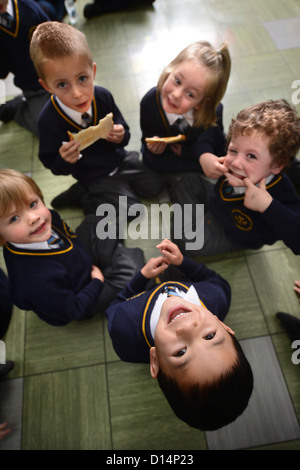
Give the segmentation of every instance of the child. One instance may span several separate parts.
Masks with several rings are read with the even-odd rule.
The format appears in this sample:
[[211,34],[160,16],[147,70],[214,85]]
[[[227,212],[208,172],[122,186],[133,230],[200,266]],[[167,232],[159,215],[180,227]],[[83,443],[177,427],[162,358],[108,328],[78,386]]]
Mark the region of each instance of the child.
[[[141,101],[140,118],[142,133],[142,150],[144,162],[150,167],[161,172],[203,172],[203,158],[210,158],[210,155],[225,156],[225,137],[223,131],[222,113],[223,109],[221,102],[225,92],[230,73],[231,63],[228,48],[224,44],[219,50],[215,50],[209,42],[200,41],[186,47],[163,71],[159,79],[157,87],[152,88]],[[182,133],[185,137],[185,141],[177,144],[168,144],[160,142],[145,143],[145,138],[175,136]]]
[[15,98],[0,106],[0,121],[7,122],[13,119],[20,125],[24,127],[34,134],[38,135],[38,128],[37,123],[40,112],[45,103],[49,98],[49,93],[44,90],[38,81],[38,78],[29,54],[29,45],[32,32],[37,25],[43,22],[49,21],[49,18],[36,2],[31,0],[0,0],[0,15],[9,15],[9,18],[0,17],[0,79],[5,79],[10,72],[14,75],[14,84],[21,89],[23,93]]
[[[128,284],[106,311],[109,331],[116,352],[123,361],[149,363],[151,376],[158,379],[160,385],[176,415],[192,426],[204,430],[215,429],[231,422],[245,409],[252,391],[253,381],[251,369],[231,329],[222,323],[229,309],[231,294],[230,286],[225,279],[202,264],[197,263],[183,256],[177,246],[169,240],[165,240],[157,246],[162,256],[150,259]],[[162,274],[166,281],[149,290],[145,290],[146,282]],[[173,294],[165,292],[172,289]]]
[[[204,231],[204,246],[199,251],[188,251],[190,255],[201,254],[205,255],[245,249],[258,249],[265,245],[271,245],[280,239],[296,254],[300,254],[299,244],[300,222],[300,199],[289,179],[282,171],[294,158],[300,146],[300,120],[295,109],[284,100],[271,100],[253,106],[240,112],[236,119],[232,120],[228,136],[228,152],[223,162],[223,174],[215,185],[205,181],[200,175],[187,175],[175,188],[175,200],[183,206],[188,203],[194,206],[201,203],[205,204]],[[203,230],[203,220],[189,220],[178,237],[178,243],[184,250],[191,231]],[[211,159],[212,167],[215,162]]]
[[[137,152],[127,152],[124,148],[128,143],[130,135],[128,126],[109,91],[94,84],[96,69],[84,34],[66,23],[49,22],[37,27],[31,42],[30,52],[42,85],[52,96],[41,114],[39,121],[39,132],[40,140],[39,157],[45,166],[55,174],[65,175],[70,174],[79,181],[65,193],[52,201],[53,207],[59,208],[64,205],[77,204],[81,206],[85,213],[95,213],[99,203],[109,203],[118,209],[119,195],[127,196],[128,207],[139,201],[135,193],[145,197],[156,196],[162,190],[162,181],[150,170],[144,168]],[[94,126],[111,111],[113,114],[114,126],[107,139],[100,139],[92,145],[83,150],[81,159],[78,148],[79,144],[74,141],[69,141],[67,131],[76,132],[84,128],[84,120],[87,114]]]
[[8,272],[10,295],[15,305],[24,310],[32,310],[43,320],[52,325],[64,325],[72,321],[88,318],[105,309],[132,276],[143,264],[143,255],[141,250],[124,248],[115,240],[99,240],[96,236],[96,216],[90,214],[77,229],[77,237],[55,211],[49,211],[44,204],[41,191],[31,178],[14,170],[0,170],[0,240]]

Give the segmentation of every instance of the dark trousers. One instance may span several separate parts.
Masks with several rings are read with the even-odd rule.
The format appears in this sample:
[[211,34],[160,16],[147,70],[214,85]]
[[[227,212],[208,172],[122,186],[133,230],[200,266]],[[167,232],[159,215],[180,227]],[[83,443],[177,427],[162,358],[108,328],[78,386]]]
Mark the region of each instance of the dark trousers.
[[103,274],[105,279],[103,288],[97,300],[96,304],[90,313],[89,317],[105,310],[118,294],[132,278],[144,265],[144,258],[143,251],[138,248],[127,248],[120,244],[117,239],[99,239],[96,233],[96,227],[99,220],[97,216],[90,214],[83,221],[76,230],[76,234],[81,242],[92,257],[93,264],[99,267]]
[[12,313],[13,304],[9,296],[8,280],[5,274],[1,268],[0,271],[0,339],[4,336],[8,328],[10,321]]

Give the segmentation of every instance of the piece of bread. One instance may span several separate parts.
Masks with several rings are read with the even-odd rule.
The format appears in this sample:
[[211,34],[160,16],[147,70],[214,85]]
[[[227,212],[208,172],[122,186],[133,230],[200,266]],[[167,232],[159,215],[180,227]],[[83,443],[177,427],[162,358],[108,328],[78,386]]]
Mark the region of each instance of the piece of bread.
[[80,151],[91,145],[99,139],[102,138],[106,138],[113,127],[113,113],[108,113],[103,119],[99,120],[99,123],[95,126],[91,126],[76,133],[72,133],[68,131],[69,140],[73,140],[80,143],[79,150]]
[[186,138],[186,136],[182,134],[180,134],[176,136],[164,137],[157,137],[145,138],[145,140],[147,143],[158,142],[173,143],[181,142],[185,140]]

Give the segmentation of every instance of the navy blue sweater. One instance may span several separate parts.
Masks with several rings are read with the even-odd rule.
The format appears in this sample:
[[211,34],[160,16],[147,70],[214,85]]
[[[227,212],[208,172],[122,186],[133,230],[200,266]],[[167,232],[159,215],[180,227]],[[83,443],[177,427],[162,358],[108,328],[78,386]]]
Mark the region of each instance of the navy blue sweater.
[[15,85],[25,91],[33,91],[43,89],[39,83],[37,75],[30,57],[29,50],[29,46],[32,34],[34,30],[39,24],[50,20],[48,16],[43,11],[35,1],[29,0],[13,0],[15,20],[11,30],[6,29],[3,25],[0,25],[0,78],[4,80],[10,71],[14,76],[14,81]]
[[300,254],[300,244],[299,240],[300,226],[300,199],[297,195],[293,186],[289,179],[286,175],[273,176],[274,177],[267,186],[267,190],[273,198],[272,202],[265,212],[261,213],[247,209],[244,205],[244,194],[236,195],[232,193],[231,187],[226,184],[226,177],[221,177],[215,186],[210,202],[210,207],[232,239],[243,248],[256,249],[260,248],[264,245],[273,245],[276,241],[281,240],[296,254]]
[[190,280],[190,282],[176,282],[172,281],[161,284],[149,290],[144,291],[146,285],[148,281],[140,272],[135,275],[131,282],[118,294],[116,298],[105,312],[108,320],[108,327],[115,351],[122,360],[128,362],[149,363],[149,348],[154,345],[154,339],[151,334],[150,327],[150,323],[151,313],[156,300],[166,284],[171,284],[176,286],[185,292],[192,284],[195,288],[203,305],[221,320],[223,320],[228,312],[231,299],[231,290],[229,284],[218,274],[208,268],[204,265],[184,257],[183,261],[180,267],[182,271]]
[[[206,129],[202,127],[189,127],[184,133],[174,124],[170,126],[167,119],[161,104],[160,96],[156,87],[153,87],[143,98],[140,107],[140,122],[142,133],[142,150],[146,151],[144,140],[147,137],[159,136],[160,137],[174,136],[180,133],[186,134],[186,141],[182,143],[182,159],[193,159],[198,161],[200,155],[207,152],[212,153],[218,156],[224,156],[226,153],[226,145],[222,119],[223,106],[221,103],[217,109],[217,125]],[[169,146],[166,146],[165,154],[169,152]]]
[[93,121],[92,125],[96,125],[107,114],[112,112],[114,123],[123,125],[125,130],[125,135],[122,143],[118,144],[111,143],[104,139],[100,139],[93,144],[82,151],[83,157],[74,164],[69,163],[62,159],[59,153],[59,149],[64,141],[69,141],[67,130],[73,133],[79,131],[83,128],[69,118],[59,106],[54,96],[47,102],[39,117],[39,138],[40,142],[39,153],[39,157],[45,167],[50,169],[54,175],[67,175],[71,174],[74,178],[86,185],[108,174],[113,170],[124,160],[126,153],[124,147],[128,144],[130,136],[129,128],[116,104],[110,92],[104,88],[95,86],[94,93],[94,99],[92,104],[93,110]]
[[93,306],[104,285],[99,279],[91,279],[92,259],[80,243],[76,236],[61,219],[55,211],[51,211],[52,215],[52,227],[64,242],[64,247],[55,249],[35,251],[20,249],[8,243],[4,247],[3,252],[8,272],[10,295],[15,305],[24,310],[32,310],[43,320],[52,325],[64,325],[73,320],[79,320],[85,317]]

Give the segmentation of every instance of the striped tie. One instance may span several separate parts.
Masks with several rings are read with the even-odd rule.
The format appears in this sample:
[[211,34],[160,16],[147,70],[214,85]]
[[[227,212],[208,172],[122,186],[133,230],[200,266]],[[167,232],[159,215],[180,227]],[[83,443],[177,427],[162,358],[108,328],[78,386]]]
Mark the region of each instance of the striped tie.
[[52,247],[53,247],[53,245],[57,244],[62,247],[63,245],[64,247],[64,243],[62,239],[61,241],[61,239],[54,236],[51,236],[47,241],[48,245]]
[[167,286],[165,286],[163,290],[164,293],[167,293],[167,297],[174,296],[182,297],[182,295],[177,292],[176,291],[176,287],[171,285]]
[[87,127],[91,125],[92,121],[92,117],[87,113],[83,113],[81,116],[81,117],[84,122],[86,126]]

